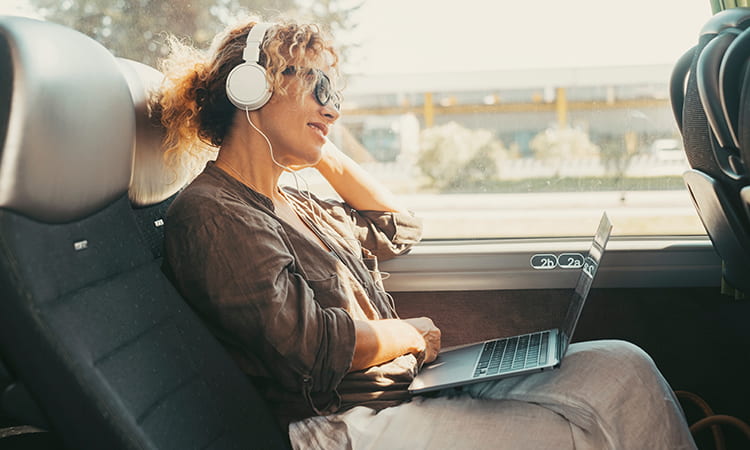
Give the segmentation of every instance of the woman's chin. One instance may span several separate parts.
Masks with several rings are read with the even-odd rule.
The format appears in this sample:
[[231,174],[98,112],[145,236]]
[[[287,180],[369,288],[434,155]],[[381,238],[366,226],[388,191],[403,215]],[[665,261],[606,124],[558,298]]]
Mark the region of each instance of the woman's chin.
[[278,161],[281,165],[295,171],[307,168],[316,166],[320,161],[322,157],[322,153],[319,151],[314,155],[310,155],[310,158],[291,159],[283,161]]

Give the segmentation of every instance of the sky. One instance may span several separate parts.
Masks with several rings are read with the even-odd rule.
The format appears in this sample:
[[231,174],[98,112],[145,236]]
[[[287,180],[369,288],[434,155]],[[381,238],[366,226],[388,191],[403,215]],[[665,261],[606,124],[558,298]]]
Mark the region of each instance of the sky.
[[[361,42],[361,46],[353,51],[344,65],[348,73],[410,73],[567,67],[583,67],[640,64],[672,64],[685,51],[695,43],[701,26],[712,15],[708,0],[383,0],[367,0],[355,17],[359,25],[352,36],[337,36],[342,41],[351,38]],[[0,14],[24,12],[27,0],[0,0]]]

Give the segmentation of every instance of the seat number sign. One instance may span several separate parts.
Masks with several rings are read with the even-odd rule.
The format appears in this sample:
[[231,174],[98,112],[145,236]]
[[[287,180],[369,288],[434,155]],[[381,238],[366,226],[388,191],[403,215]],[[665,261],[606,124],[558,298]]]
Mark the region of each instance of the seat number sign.
[[532,268],[540,270],[548,270],[557,268],[566,269],[573,269],[583,267],[585,257],[579,253],[563,253],[558,255],[554,254],[536,254],[531,257],[530,262]]

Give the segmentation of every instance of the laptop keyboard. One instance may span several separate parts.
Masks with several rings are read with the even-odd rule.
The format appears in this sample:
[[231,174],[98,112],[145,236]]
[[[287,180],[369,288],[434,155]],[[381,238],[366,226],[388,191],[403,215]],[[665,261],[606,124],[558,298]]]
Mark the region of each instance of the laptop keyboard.
[[549,330],[525,335],[499,339],[485,343],[473,376],[478,377],[487,376],[546,364],[549,340]]

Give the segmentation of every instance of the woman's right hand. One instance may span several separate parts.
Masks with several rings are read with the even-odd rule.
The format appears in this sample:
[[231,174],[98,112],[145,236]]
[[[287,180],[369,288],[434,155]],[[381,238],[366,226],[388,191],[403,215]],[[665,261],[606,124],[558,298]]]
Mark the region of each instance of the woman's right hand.
[[356,336],[355,347],[350,371],[361,370],[390,361],[400,356],[410,353],[421,358],[422,353],[424,357],[423,363],[435,360],[440,349],[441,332],[428,317],[424,317],[409,319],[354,320]]
[[423,337],[425,344],[424,353],[425,351],[425,356],[424,363],[430,363],[436,359],[441,347],[441,332],[439,328],[437,328],[431,319],[427,317],[420,317],[418,318],[404,319],[404,321],[408,323],[416,329]]

